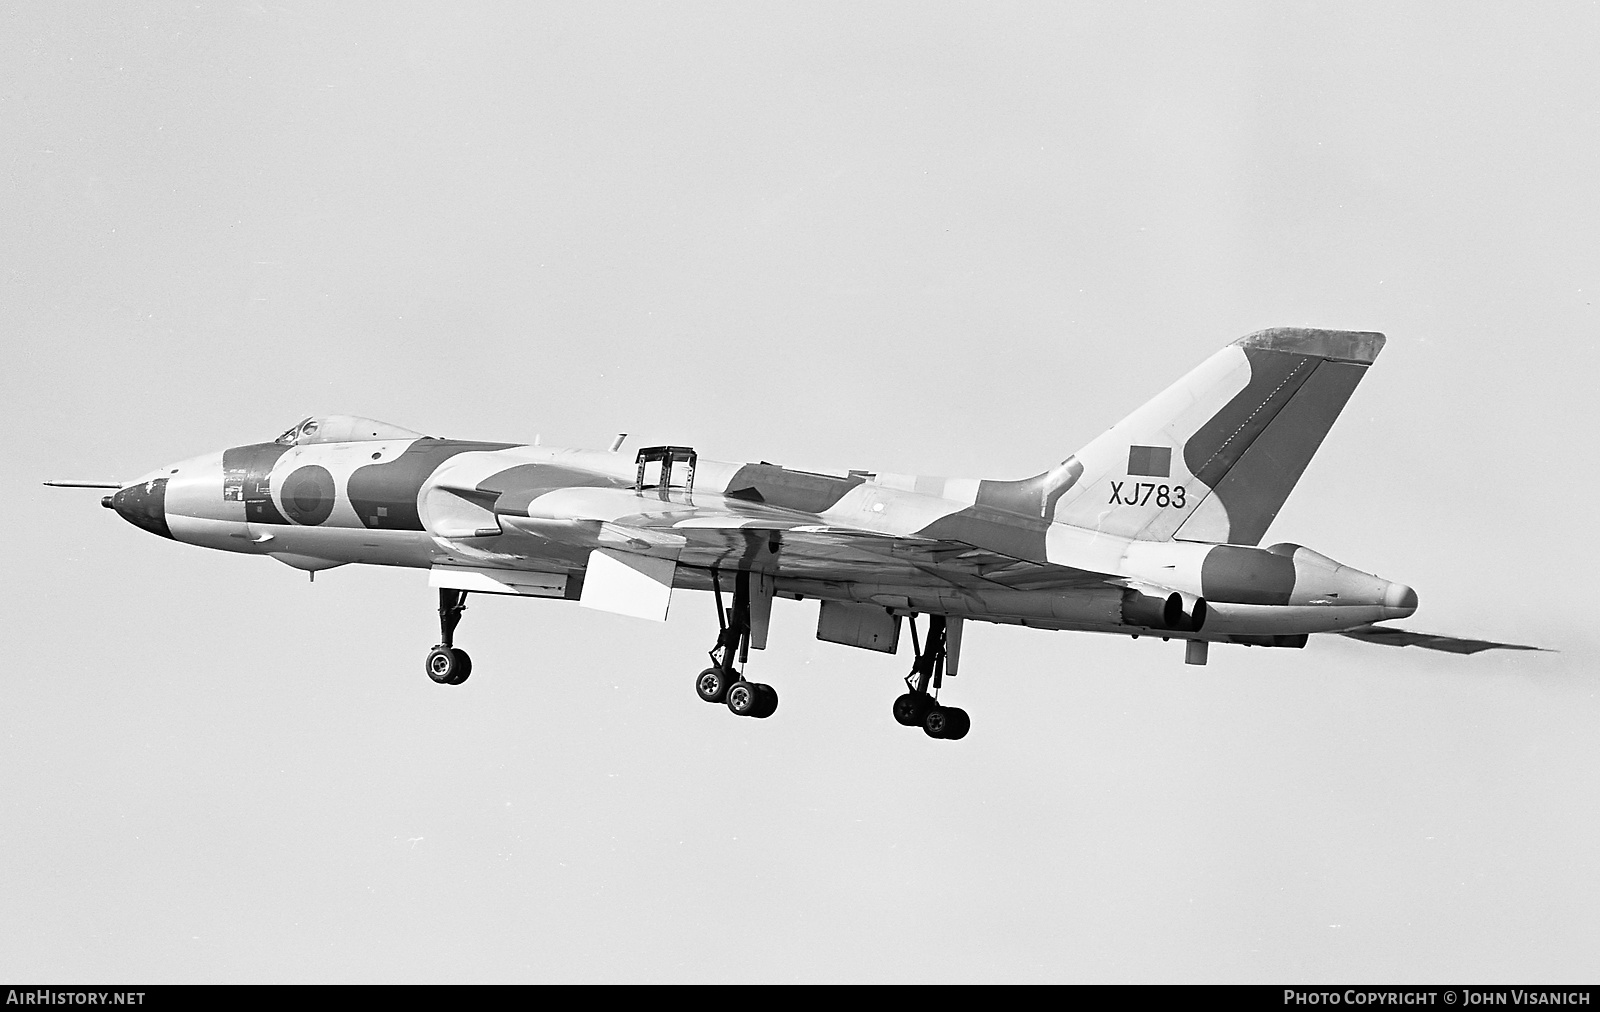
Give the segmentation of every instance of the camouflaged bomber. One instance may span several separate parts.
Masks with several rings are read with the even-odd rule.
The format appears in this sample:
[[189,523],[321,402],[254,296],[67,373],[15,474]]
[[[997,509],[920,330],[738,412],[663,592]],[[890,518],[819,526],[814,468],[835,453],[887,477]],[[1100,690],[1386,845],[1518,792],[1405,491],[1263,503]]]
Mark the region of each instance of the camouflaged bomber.
[[966,735],[968,715],[936,700],[945,675],[956,675],[965,620],[1183,640],[1188,663],[1205,664],[1210,643],[1302,648],[1312,633],[1339,633],[1368,641],[1469,653],[1503,644],[1419,634],[1374,624],[1413,615],[1419,602],[1412,588],[1348,567],[1294,543],[1258,547],[1287,497],[1386,340],[1379,333],[1283,328],[1260,331],[1230,344],[1065,461],[1033,477],[1013,481],[852,472],[836,475],[702,459],[688,447],[649,447],[630,458],[614,452],[442,439],[354,416],[309,417],[272,442],[235,447],[168,466],[130,483],[52,483],[117,487],[103,503],[151,533],[205,547],[267,557],[310,572],[355,562],[426,569],[440,599],[441,638],[425,665],[434,681],[457,685],[472,668],[452,638],[468,592],[559,598],[619,614],[663,620],[675,589],[713,592],[720,631],[709,667],[695,679],[700,697],[757,718],[776,710],[776,691],[741,675],[750,648],[765,648],[773,598],[819,601],[819,639],[892,654],[909,624],[915,660],[894,717],[941,739]]

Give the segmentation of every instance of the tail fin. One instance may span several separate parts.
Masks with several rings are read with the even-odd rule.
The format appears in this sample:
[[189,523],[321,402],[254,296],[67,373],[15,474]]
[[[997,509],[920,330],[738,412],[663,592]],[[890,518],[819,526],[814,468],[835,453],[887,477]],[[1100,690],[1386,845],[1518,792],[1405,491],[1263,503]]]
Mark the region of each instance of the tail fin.
[[1056,498],[1048,515],[1058,522],[1143,540],[1173,539],[1257,545],[1386,339],[1379,333],[1275,327],[1236,340],[1085,447],[1061,467],[1028,482],[1046,484],[1056,474],[1073,479],[1067,488],[1046,490]]

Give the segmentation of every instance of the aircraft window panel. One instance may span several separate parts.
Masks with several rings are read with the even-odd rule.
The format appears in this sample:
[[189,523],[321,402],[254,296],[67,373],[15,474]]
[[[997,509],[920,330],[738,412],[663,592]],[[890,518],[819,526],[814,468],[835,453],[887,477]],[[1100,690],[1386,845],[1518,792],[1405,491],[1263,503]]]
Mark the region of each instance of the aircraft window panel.
[[274,440],[275,443],[281,445],[295,445],[297,442],[303,427],[312,420],[309,418],[305,418],[291,427]]
[[309,416],[277,438],[276,443],[283,445],[302,445],[318,443],[353,442],[376,440],[401,440],[427,438],[422,433],[372,419],[348,415]]

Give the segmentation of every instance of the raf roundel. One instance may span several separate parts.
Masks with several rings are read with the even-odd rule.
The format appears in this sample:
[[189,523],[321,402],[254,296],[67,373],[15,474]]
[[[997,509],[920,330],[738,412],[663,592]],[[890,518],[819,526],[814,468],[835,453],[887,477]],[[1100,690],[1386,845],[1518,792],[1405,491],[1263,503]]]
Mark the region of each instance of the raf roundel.
[[282,499],[286,514],[294,523],[311,526],[321,524],[329,518],[334,507],[335,487],[332,475],[326,468],[316,465],[308,465],[296,469],[285,482],[282,491]]

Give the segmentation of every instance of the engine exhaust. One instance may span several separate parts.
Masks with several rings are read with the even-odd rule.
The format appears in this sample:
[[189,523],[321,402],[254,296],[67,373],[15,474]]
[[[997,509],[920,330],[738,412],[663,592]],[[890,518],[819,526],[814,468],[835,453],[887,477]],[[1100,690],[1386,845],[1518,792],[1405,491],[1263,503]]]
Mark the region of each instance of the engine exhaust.
[[1176,592],[1163,597],[1132,589],[1123,590],[1121,612],[1123,621],[1130,625],[1181,632],[1199,632],[1203,626],[1208,612],[1204,598]]

